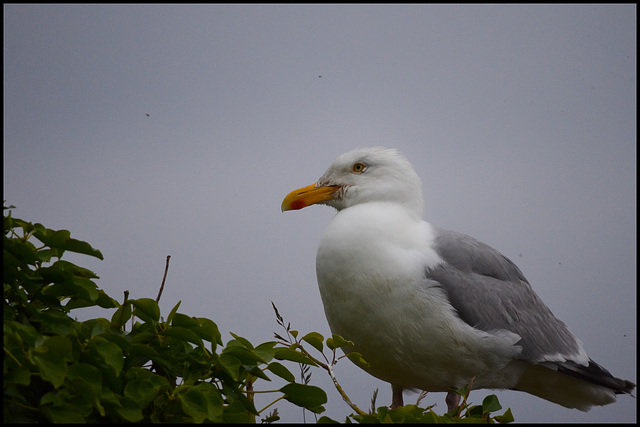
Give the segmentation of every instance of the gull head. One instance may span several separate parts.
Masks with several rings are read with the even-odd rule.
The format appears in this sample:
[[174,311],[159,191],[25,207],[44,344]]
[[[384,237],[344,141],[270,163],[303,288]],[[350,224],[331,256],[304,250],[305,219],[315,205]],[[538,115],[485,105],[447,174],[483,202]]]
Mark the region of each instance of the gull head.
[[413,167],[401,153],[396,150],[378,147],[357,149],[338,156],[316,183],[294,191],[285,197],[282,204],[282,210],[297,210],[313,204],[323,204],[333,207],[339,211],[360,204],[376,202],[398,203],[420,218],[423,212],[423,202],[421,182]]

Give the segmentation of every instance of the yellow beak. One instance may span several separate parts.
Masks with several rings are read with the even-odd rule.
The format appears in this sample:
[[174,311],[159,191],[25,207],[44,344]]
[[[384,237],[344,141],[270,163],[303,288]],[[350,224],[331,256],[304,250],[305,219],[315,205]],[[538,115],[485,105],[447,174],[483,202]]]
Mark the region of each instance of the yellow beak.
[[293,210],[298,210],[311,205],[325,201],[330,200],[334,198],[334,193],[341,187],[337,186],[318,186],[316,183],[308,186],[295,190],[288,194],[284,199],[281,206],[282,211]]

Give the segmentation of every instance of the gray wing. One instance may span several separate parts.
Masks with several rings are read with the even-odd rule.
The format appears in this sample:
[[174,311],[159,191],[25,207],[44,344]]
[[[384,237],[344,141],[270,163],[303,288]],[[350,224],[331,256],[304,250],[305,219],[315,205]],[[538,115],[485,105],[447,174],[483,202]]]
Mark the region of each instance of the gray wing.
[[488,332],[499,330],[507,330],[518,334],[522,339],[516,344],[523,348],[518,358],[530,363],[541,363],[549,368],[577,378],[609,388],[617,394],[631,392],[636,386],[631,382],[613,377],[607,370],[586,356],[581,344],[564,323],[555,317],[549,309],[535,293],[522,273],[514,263],[493,248],[467,235],[436,228],[435,250],[446,263],[425,271],[426,279],[442,288],[452,306],[463,321],[476,328]]
[[580,362],[586,362],[585,355],[580,343],[563,322],[556,318],[542,301],[534,292],[525,277],[514,263],[491,247],[469,236],[463,234],[436,228],[435,250],[445,262],[425,272],[427,279],[435,281],[444,291],[453,307],[461,319],[473,327],[488,332],[500,330],[507,330],[517,334],[522,338],[517,344],[523,348],[519,358],[529,362],[536,363],[547,361],[558,361],[558,355]]

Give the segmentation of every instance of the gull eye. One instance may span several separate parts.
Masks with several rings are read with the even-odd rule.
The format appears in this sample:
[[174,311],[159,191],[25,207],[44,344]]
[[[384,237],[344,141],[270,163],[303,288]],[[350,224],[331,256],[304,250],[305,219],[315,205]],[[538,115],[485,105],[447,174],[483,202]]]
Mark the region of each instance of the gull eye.
[[355,173],[362,173],[366,169],[366,165],[364,163],[358,162],[353,165],[352,170]]

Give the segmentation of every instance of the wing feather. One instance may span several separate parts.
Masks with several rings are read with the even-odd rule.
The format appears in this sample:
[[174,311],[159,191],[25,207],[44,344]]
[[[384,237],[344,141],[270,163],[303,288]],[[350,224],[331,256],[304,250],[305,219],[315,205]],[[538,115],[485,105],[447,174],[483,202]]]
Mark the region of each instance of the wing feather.
[[437,282],[446,294],[451,304],[461,319],[470,325],[486,332],[505,330],[515,333],[521,337],[521,341],[516,344],[523,348],[519,358],[531,363],[571,361],[583,365],[588,365],[589,361],[580,341],[572,334],[564,323],[555,317],[546,305],[535,293],[522,273],[514,263],[493,248],[467,235],[438,228],[434,246],[439,255],[445,262],[426,270],[426,278]]

